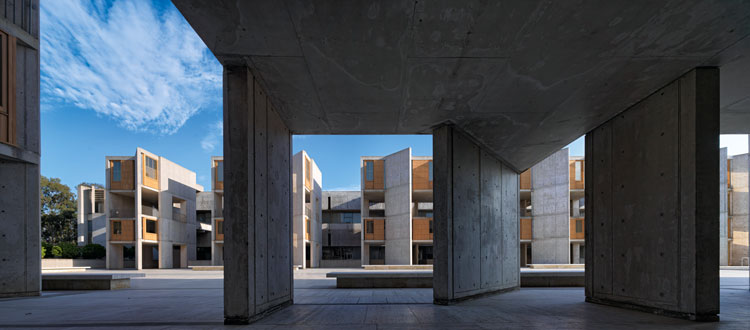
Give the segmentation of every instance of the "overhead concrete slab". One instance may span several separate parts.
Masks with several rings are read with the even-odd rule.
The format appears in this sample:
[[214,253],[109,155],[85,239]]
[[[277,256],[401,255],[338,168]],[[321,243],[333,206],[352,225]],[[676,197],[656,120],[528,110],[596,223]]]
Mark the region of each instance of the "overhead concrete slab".
[[511,1],[497,2],[454,0],[369,2],[284,1],[174,0],[175,4],[222,64],[248,64],[267,91],[289,129],[296,134],[394,134],[429,133],[434,126],[447,122],[455,124],[516,170],[526,169],[698,65],[722,66],[722,133],[750,133],[750,51],[750,3],[715,0],[672,1],[609,1],[605,7],[597,2]]

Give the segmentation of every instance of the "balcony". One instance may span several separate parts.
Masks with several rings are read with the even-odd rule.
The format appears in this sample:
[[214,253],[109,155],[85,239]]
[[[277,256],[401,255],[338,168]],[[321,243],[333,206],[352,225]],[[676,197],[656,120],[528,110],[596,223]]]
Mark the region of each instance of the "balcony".
[[224,241],[224,237],[223,224],[224,220],[222,219],[216,219],[215,222],[216,227],[215,236],[215,241]]
[[310,203],[306,203],[305,208],[305,215],[309,216],[308,217],[312,216],[312,208]]
[[129,242],[135,240],[135,220],[110,220],[110,241],[116,241]]
[[156,208],[151,207],[143,205],[142,204],[141,213],[143,215],[155,217],[159,217],[159,210]]
[[412,221],[412,239],[416,241],[420,241],[433,240],[433,218],[423,218],[415,217]]
[[143,240],[155,241],[159,241],[158,226],[158,220],[145,218],[142,218],[142,234]]
[[185,222],[187,222],[187,215],[184,213],[181,212],[183,211],[179,208],[174,208],[173,206],[172,211],[172,219],[176,221]]
[[527,240],[529,241],[533,239],[532,222],[532,218],[521,218],[520,221],[520,240]]
[[364,240],[385,240],[385,219],[365,219],[365,229]]
[[570,239],[574,239],[581,240],[585,239],[585,235],[584,218],[571,218],[570,221]]
[[135,218],[135,210],[132,208],[114,208],[109,211],[110,218],[125,219],[131,219]]

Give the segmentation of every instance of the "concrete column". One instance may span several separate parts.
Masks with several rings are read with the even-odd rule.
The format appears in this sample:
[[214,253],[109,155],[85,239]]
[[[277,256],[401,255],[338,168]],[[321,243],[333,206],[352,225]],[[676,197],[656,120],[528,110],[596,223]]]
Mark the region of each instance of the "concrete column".
[[730,261],[730,265],[742,266],[748,264],[748,253],[750,252],[748,248],[748,227],[750,216],[750,190],[748,170],[750,167],[750,154],[734,155],[732,159],[731,180],[732,185],[731,202],[732,228],[729,229],[733,234],[731,253],[729,256]]
[[433,287],[435,304],[447,304],[484,294],[515,289],[519,287],[519,174],[506,166],[468,137],[451,126],[443,126],[433,130],[434,180],[434,250],[435,258]]
[[292,235],[291,198],[291,133],[270,103],[266,94],[255,81],[248,68],[243,66],[224,66],[224,121],[225,221],[225,237],[224,308],[226,324],[247,324],[293,302],[292,256],[291,239]]
[[719,200],[716,190],[719,180],[719,74],[717,68],[697,68],[659,90],[586,135],[586,230],[586,301],[698,320],[718,320],[719,306]]
[[573,243],[572,246],[572,257],[571,264],[579,264],[580,262],[580,243]]
[[385,231],[385,265],[412,265],[411,244],[412,233],[411,218],[412,185],[411,180],[411,147],[385,157],[385,193],[384,191],[386,226]]
[[728,195],[727,168],[727,148],[720,148],[719,165],[719,240],[720,262],[720,266],[727,266],[729,261],[728,248],[728,208],[727,199]]
[[570,204],[569,173],[569,150],[565,148],[548,157],[531,168],[532,181],[531,199],[533,220],[532,227],[532,259],[534,264],[570,264]]

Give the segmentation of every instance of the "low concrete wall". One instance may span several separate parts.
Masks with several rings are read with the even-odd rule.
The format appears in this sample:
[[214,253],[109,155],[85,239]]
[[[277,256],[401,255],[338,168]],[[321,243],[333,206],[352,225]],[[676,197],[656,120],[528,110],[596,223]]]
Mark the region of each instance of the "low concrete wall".
[[193,266],[211,266],[211,260],[188,260],[188,267]]
[[361,259],[353,259],[351,260],[320,260],[320,268],[361,268]]
[[73,259],[51,258],[42,259],[42,269],[55,268],[60,268],[83,267],[90,267],[93,269],[102,269],[106,268],[105,259]]

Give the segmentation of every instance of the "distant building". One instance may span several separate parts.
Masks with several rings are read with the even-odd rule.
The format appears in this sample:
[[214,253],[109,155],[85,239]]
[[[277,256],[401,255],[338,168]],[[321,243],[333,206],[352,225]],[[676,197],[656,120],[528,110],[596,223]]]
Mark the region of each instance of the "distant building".
[[319,267],[326,268],[343,268],[360,267],[362,263],[361,258],[362,231],[361,216],[361,191],[323,191],[322,198],[322,255]]
[[748,218],[750,211],[748,172],[750,168],[749,154],[744,154],[731,156],[727,156],[727,148],[721,148],[720,153],[720,235],[720,265],[741,266],[750,264],[748,256]]
[[224,207],[224,164],[222,156],[215,156],[211,158],[212,188],[210,193],[210,197],[201,197],[211,200],[206,202],[211,204],[208,206],[211,212],[211,225],[212,229],[211,246],[212,265],[223,265],[224,247],[224,217],[223,213]]
[[196,193],[204,189],[196,183],[196,174],[164,158],[137,147],[135,156],[106,156],[106,193],[105,197],[107,245],[107,269],[136,268],[186,268],[189,260],[196,260],[196,238],[199,227],[196,221]]
[[584,157],[570,157],[568,148],[564,148],[548,157],[520,175],[520,233],[521,267],[531,263],[544,264],[583,264],[585,256],[584,225]]
[[319,268],[322,253],[321,236],[321,224],[322,174],[312,158],[303,150],[293,156],[292,174],[293,182],[293,213],[293,264],[300,268]]
[[78,245],[95,244],[106,246],[107,242],[106,233],[106,224],[107,218],[105,210],[105,189],[89,186],[79,185],[77,191],[78,201],[77,236],[77,241]]
[[432,157],[411,156],[411,147],[387,156],[361,156],[361,215],[363,220],[361,258],[363,265],[381,264],[396,265],[433,264],[433,166]]

